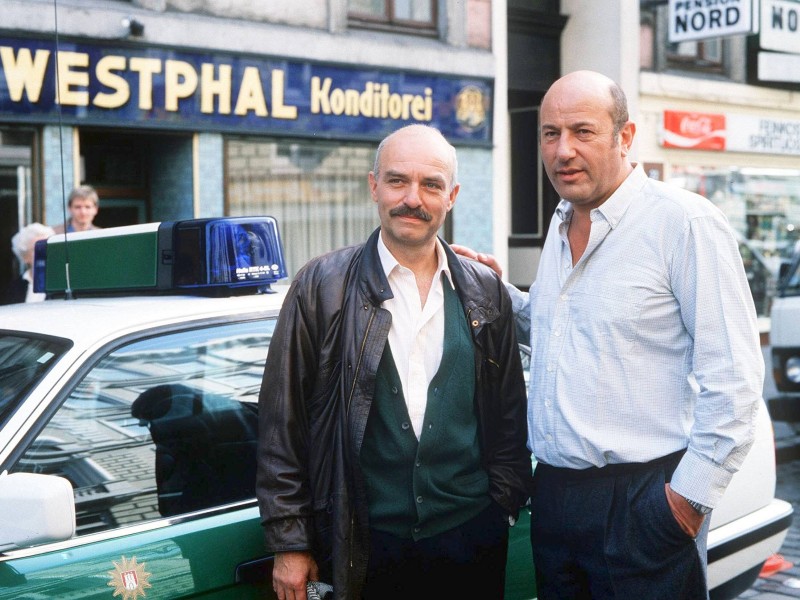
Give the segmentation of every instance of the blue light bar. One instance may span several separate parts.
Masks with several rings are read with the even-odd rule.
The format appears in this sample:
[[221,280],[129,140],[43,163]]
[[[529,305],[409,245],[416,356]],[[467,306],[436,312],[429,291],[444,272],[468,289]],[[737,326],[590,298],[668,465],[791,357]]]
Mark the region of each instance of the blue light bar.
[[34,262],[34,291],[46,292],[50,296],[137,293],[189,293],[206,294],[267,292],[271,284],[287,276],[283,251],[276,220],[271,217],[223,217],[154,223],[56,235],[36,244]]

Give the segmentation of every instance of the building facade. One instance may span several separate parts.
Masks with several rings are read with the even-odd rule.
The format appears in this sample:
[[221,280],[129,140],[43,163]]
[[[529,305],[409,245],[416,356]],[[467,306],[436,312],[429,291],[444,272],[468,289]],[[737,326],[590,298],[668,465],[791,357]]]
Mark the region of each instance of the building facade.
[[101,198],[96,224],[104,227],[151,221],[217,216],[268,214],[279,220],[291,275],[309,258],[336,247],[363,240],[379,221],[366,184],[378,141],[403,124],[422,123],[438,127],[459,150],[461,194],[443,233],[449,239],[491,251],[508,225],[508,209],[488,210],[506,178],[496,176],[507,160],[506,94],[506,4],[500,0],[427,0],[371,2],[360,0],[283,0],[278,2],[201,0],[0,0],[0,257],[2,281],[10,279],[15,268],[8,240],[20,227],[34,220],[55,225],[66,217],[65,199],[73,185],[93,184]]
[[[800,236],[800,15],[800,4],[783,0],[740,1],[721,3],[671,3],[666,0],[616,0],[610,3],[587,0],[561,0],[559,9],[566,22],[560,40],[560,73],[593,68],[620,82],[629,100],[631,116],[637,123],[633,160],[642,162],[650,175],[705,195],[721,208],[739,234],[741,249],[759,315],[764,317],[766,327],[780,263],[793,251]],[[698,26],[744,20],[749,15],[759,32],[718,35],[716,31],[699,32],[704,38],[671,42],[669,32],[682,23]],[[539,247],[531,246],[509,263],[512,282],[526,286],[538,260]],[[681,15],[670,12],[670,4],[696,8],[696,13]]]

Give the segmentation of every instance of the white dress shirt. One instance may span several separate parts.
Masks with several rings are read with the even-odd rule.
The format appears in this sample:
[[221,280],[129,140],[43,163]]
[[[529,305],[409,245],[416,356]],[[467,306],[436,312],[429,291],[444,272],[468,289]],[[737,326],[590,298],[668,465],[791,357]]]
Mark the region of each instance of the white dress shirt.
[[754,441],[755,416],[763,389],[764,366],[754,305],[734,234],[722,212],[704,197],[647,177],[639,164],[613,195],[591,213],[591,233],[586,251],[573,268],[567,234],[573,206],[562,199],[552,219],[530,295],[509,286],[520,327],[529,327],[532,352],[528,410],[529,445],[537,460],[556,466],[579,469],[613,463],[649,461],[689,446],[670,484],[675,491],[713,508]]
[[438,265],[424,306],[422,306],[414,272],[399,264],[379,237],[378,252],[394,297],[384,302],[383,307],[391,312],[392,318],[388,339],[401,384],[413,428],[418,440],[421,433],[427,401],[428,388],[441,363],[444,339],[444,299],[440,275],[446,272],[448,281],[453,285],[443,248],[437,238],[436,243]]

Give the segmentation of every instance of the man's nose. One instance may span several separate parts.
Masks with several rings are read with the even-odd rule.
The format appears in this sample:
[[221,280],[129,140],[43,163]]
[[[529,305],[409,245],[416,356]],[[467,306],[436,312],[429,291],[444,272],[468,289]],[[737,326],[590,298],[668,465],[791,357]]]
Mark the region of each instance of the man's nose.
[[557,154],[560,159],[571,158],[574,154],[574,141],[571,135],[567,134],[561,134],[558,139],[557,150]]
[[421,187],[419,183],[415,182],[411,182],[406,193],[405,202],[408,206],[412,207],[416,207],[421,205],[421,200],[420,193]]

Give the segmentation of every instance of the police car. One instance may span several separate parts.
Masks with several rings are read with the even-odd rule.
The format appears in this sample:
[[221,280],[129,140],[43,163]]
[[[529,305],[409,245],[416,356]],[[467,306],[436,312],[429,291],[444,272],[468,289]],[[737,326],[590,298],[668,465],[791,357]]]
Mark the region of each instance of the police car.
[[[283,252],[275,221],[267,216],[175,221],[60,235],[36,244],[34,289],[48,293],[48,301],[0,307],[0,598],[169,598],[199,596],[211,598],[275,598],[271,586],[272,556],[264,544],[254,492],[257,433],[257,400],[272,332],[285,293]],[[709,576],[715,598],[731,598],[751,585],[766,559],[780,548],[792,518],[792,505],[774,498],[775,470],[773,435],[767,410],[760,411],[755,445],[713,517],[709,548]],[[525,511],[511,532],[506,599],[535,598],[527,515]]]

